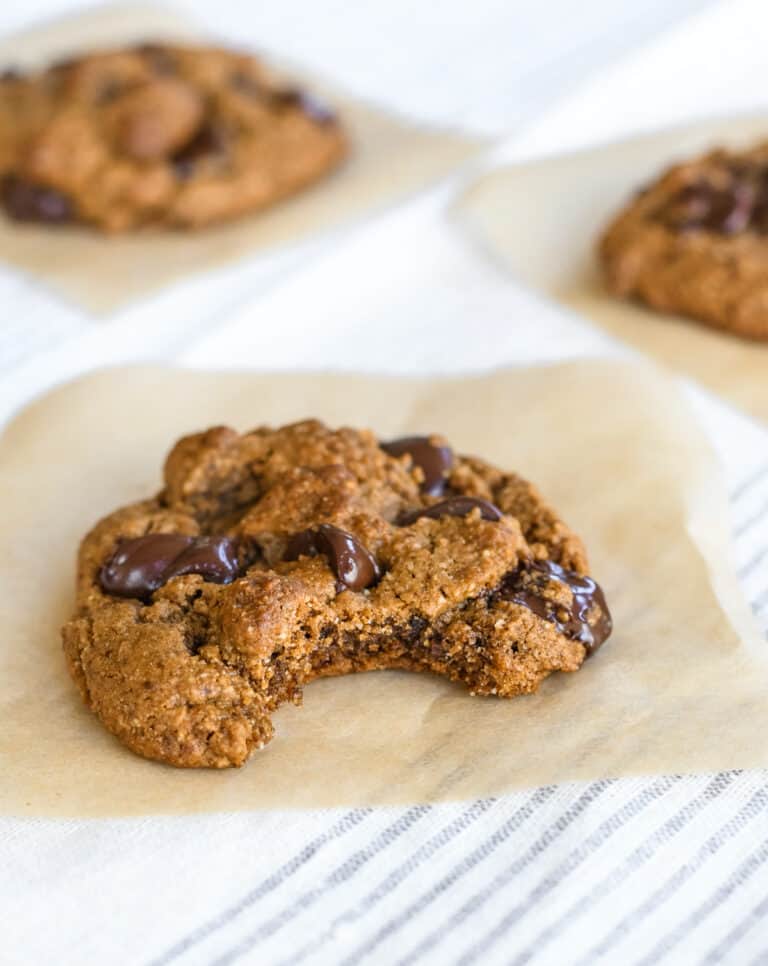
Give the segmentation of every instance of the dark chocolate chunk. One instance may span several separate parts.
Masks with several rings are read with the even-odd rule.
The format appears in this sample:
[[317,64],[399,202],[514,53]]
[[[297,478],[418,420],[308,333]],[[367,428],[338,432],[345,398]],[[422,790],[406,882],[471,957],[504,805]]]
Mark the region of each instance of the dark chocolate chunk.
[[381,444],[381,448],[394,458],[408,453],[415,465],[421,469],[424,476],[421,490],[429,495],[436,496],[442,494],[445,488],[446,478],[453,464],[453,453],[450,447],[442,444],[434,443],[426,436],[413,436],[398,439]]
[[145,598],[163,584],[165,571],[193,541],[192,537],[176,534],[150,534],[145,536],[122,541],[113,555],[102,567],[99,578],[102,587],[107,593],[117,596]]
[[503,515],[499,508],[490,502],[480,498],[465,496],[454,496],[430,506],[401,514],[397,521],[397,525],[402,526],[410,525],[420,518],[425,517],[437,519],[446,515],[462,517],[468,515],[475,508],[479,509],[482,519],[490,521],[500,521]]
[[238,574],[238,562],[235,544],[231,539],[222,536],[196,537],[191,544],[176,558],[163,575],[164,583],[176,576],[191,574],[199,574],[209,581],[217,583],[230,583]]
[[296,88],[285,88],[271,92],[271,102],[278,107],[297,107],[312,120],[321,125],[336,123],[337,118],[334,112],[325,104],[302,89]]
[[183,180],[191,176],[197,164],[209,159],[224,155],[226,148],[226,136],[220,125],[205,123],[189,141],[174,153],[171,159],[171,163],[178,177]]
[[768,209],[768,172],[754,165],[732,163],[727,172],[728,180],[715,184],[703,178],[685,186],[668,200],[657,213],[657,218],[670,227],[683,232],[705,230],[725,235],[733,235],[746,230],[765,232],[768,227],[766,216]]
[[75,210],[69,198],[57,190],[26,181],[14,175],[9,175],[3,180],[0,192],[2,204],[8,216],[18,221],[41,222],[52,224],[70,223],[75,220]]
[[728,235],[744,230],[748,226],[756,194],[755,186],[749,182],[737,182],[728,189],[719,189],[704,182],[687,186],[674,200],[668,211],[668,218],[680,230],[706,229]]
[[147,600],[153,592],[174,577],[186,574],[199,574],[209,581],[217,583],[229,583],[238,575],[238,563],[234,542],[226,537],[192,537],[179,534],[163,534],[157,533],[122,541],[111,558],[102,567],[99,576],[101,587],[105,592],[115,596]]
[[17,68],[5,68],[0,74],[0,83],[7,83],[21,79],[23,74]]
[[[542,618],[554,624],[562,634],[583,644],[588,656],[600,647],[612,632],[612,619],[602,589],[592,578],[580,575],[553,562],[546,560],[526,563],[506,578],[499,592],[501,598],[526,607]],[[572,593],[572,601],[569,608],[542,596],[546,586],[553,581],[567,586]]]
[[283,559],[287,561],[294,561],[298,559],[302,556],[314,557],[320,553],[317,546],[317,532],[311,528],[294,534],[288,540],[283,555]]
[[376,582],[381,577],[381,571],[373,555],[351,534],[346,531],[329,524],[321,524],[317,527],[302,531],[294,535],[289,539],[283,556],[285,560],[295,560],[302,556],[315,556],[319,554],[325,555],[340,584],[339,590],[349,589],[355,591],[363,590]]

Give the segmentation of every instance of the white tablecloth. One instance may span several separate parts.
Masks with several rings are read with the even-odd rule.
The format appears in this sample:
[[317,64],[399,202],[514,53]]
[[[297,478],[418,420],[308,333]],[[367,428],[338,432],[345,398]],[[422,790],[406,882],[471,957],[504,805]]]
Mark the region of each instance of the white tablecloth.
[[[768,938],[763,922],[768,906],[768,773],[735,773],[599,782],[539,788],[489,801],[404,808],[278,812],[112,821],[0,819],[0,894],[5,915],[0,960],[16,963],[299,963],[747,963],[768,961]],[[185,365],[270,368],[321,367],[440,372],[620,351],[582,321],[519,289],[467,245],[444,212],[452,186],[444,186],[361,228],[324,243],[187,284],[98,324],[10,272],[0,272],[5,323],[0,342],[0,418],[45,386],[94,365],[138,358],[170,359]],[[328,70],[418,113],[465,122],[479,107],[481,126],[529,121],[505,147],[505,154],[527,156],[685,117],[760,104],[766,87],[762,30],[767,16],[758,0],[723,0],[619,63],[603,69],[546,115],[533,118],[503,69],[508,50],[526,62],[538,108],[585,70],[563,53],[570,43],[601,63],[635,36],[612,3],[558,4],[559,16],[519,3],[449,3],[414,15],[411,54],[395,44],[407,4],[309,5],[295,1],[251,11],[242,4],[220,2],[222,30],[257,23],[274,46]],[[768,627],[768,441],[767,431],[692,386],[688,396],[720,453],[731,491],[736,565],[762,627]],[[467,47],[475,51],[465,76],[457,70],[427,105],[427,87],[442,56],[467,58]],[[693,4],[648,4],[631,14],[643,31]],[[380,55],[346,47],[323,17],[336,18],[340,37],[360,36],[368,24]],[[9,22],[55,6],[36,0],[1,17]],[[542,55],[550,41],[569,67],[559,75]],[[539,42],[515,46],[516,31]]]

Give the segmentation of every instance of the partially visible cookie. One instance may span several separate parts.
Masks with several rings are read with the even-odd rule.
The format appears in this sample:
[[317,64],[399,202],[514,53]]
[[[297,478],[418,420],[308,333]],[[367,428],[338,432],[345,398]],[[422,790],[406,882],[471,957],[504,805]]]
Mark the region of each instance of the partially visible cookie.
[[256,58],[224,49],[147,43],[122,50],[92,53],[61,62],[40,73],[23,74],[12,70],[0,75],[0,199],[7,214],[14,219],[55,224],[83,222],[108,232],[121,232],[151,225],[183,229],[199,228],[269,206],[326,175],[339,164],[348,149],[343,128],[332,112],[305,92],[279,83]]
[[639,299],[657,310],[685,315],[727,331],[754,339],[768,339],[768,141],[742,153],[717,149],[701,158],[672,167],[650,186],[640,192],[609,226],[599,242],[599,254],[608,287],[617,296]]
[[506,697],[533,692],[553,670],[574,671],[609,635],[612,623],[602,592],[588,575],[583,545],[527,481],[473,458],[457,456],[440,437],[413,437],[382,443],[370,431],[331,430],[313,420],[275,429],[262,428],[242,435],[221,426],[180,440],[166,459],[164,487],[157,496],[119,510],[99,522],[80,547],[76,613],[62,630],[67,663],[84,699],[111,732],[138,754],[188,768],[239,765],[272,737],[271,712],[284,701],[300,702],[302,688],[316,677],[387,668],[434,672],[464,685],[473,693]]

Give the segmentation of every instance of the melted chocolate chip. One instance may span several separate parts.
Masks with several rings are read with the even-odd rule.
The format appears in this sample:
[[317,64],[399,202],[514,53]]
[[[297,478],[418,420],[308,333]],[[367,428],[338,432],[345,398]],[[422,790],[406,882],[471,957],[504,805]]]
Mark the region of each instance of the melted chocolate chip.
[[442,494],[445,488],[446,478],[453,464],[453,453],[450,447],[433,442],[427,436],[411,436],[380,444],[382,449],[394,458],[408,453],[415,465],[421,468],[424,478],[421,488],[426,494],[434,496]]
[[59,224],[70,223],[75,220],[74,208],[69,198],[57,190],[28,182],[14,175],[9,175],[3,181],[0,191],[2,204],[8,216],[18,221],[43,222],[50,224]]
[[15,68],[5,68],[0,74],[0,83],[7,83],[16,81],[22,78],[22,72]]
[[198,537],[176,558],[163,575],[165,582],[176,576],[192,574],[199,574],[207,580],[217,583],[227,583],[232,581],[237,574],[238,564],[235,546],[231,539],[220,537]]
[[118,596],[144,598],[163,584],[165,570],[174,562],[179,555],[191,545],[193,538],[177,534],[151,534],[146,536],[122,541],[112,557],[103,565],[99,577],[102,588],[108,593]]
[[191,176],[196,166],[201,162],[224,154],[226,147],[226,137],[220,126],[209,123],[203,125],[188,142],[175,152],[171,159],[171,163],[178,177],[183,180]]
[[298,559],[302,556],[312,557],[316,556],[321,552],[318,548],[317,543],[317,533],[313,528],[298,532],[288,539],[283,555],[283,559],[287,561],[294,561]]
[[338,579],[337,590],[349,589],[355,591],[360,591],[370,586],[380,578],[381,571],[373,555],[351,534],[346,531],[329,524],[322,524],[317,527],[299,532],[289,539],[283,556],[286,561],[296,560],[301,556],[314,556],[321,554],[327,557],[330,565]]
[[495,522],[501,520],[503,515],[499,508],[490,502],[484,499],[466,496],[454,496],[428,507],[404,513],[397,519],[397,525],[402,526],[410,525],[420,518],[425,517],[437,519],[445,515],[462,517],[467,515],[475,508],[479,509],[482,519]]
[[337,119],[335,113],[325,104],[305,91],[298,88],[285,88],[271,92],[271,101],[277,107],[297,107],[312,120],[321,125],[326,125],[335,123]]
[[764,232],[768,229],[768,172],[753,166],[732,164],[728,172],[729,180],[721,184],[715,184],[702,178],[685,186],[667,201],[657,213],[657,218],[668,226],[679,231],[705,230],[725,235],[733,235],[749,229]]
[[152,593],[172,578],[187,574],[199,574],[209,581],[217,583],[230,583],[238,574],[238,563],[234,542],[226,537],[191,537],[178,534],[149,534],[142,537],[122,541],[113,555],[102,567],[99,576],[100,585],[105,592],[115,596],[148,600]]
[[[598,649],[609,636],[612,630],[612,619],[602,590],[598,584],[589,577],[582,576],[551,561],[534,561],[523,566],[506,578],[499,593],[501,598],[524,606],[542,618],[554,624],[560,633],[583,644],[588,656]],[[571,607],[563,606],[543,596],[543,591],[552,581],[568,587],[572,595]]]

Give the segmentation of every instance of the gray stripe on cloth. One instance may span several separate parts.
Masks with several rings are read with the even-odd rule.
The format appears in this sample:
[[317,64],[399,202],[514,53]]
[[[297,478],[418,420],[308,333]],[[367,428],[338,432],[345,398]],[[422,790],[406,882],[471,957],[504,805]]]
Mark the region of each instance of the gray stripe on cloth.
[[654,856],[658,848],[669,843],[696,815],[719,797],[728,787],[739,772],[729,772],[716,775],[706,788],[680,808],[676,814],[666,821],[627,856],[586,895],[582,895],[557,919],[540,932],[529,944],[526,950],[515,963],[527,963],[542,951],[547,944],[559,936],[563,922],[572,923],[629,878]]
[[512,877],[544,853],[566,830],[572,823],[589,809],[616,780],[601,780],[590,785],[546,830],[515,862],[502,873],[494,877],[491,883],[475,894],[436,929],[427,934],[407,955],[398,960],[398,966],[406,966],[419,960],[434,945],[467,919],[485,900],[490,893],[498,891]]
[[389,895],[426,861],[432,858],[445,846],[451,843],[455,838],[468,829],[493,806],[498,803],[496,799],[486,799],[477,801],[420,847],[395,869],[373,890],[351,908],[335,918],[324,932],[313,937],[311,941],[290,957],[281,961],[279,966],[295,966],[306,959],[310,954],[315,955],[326,943],[334,938],[337,930],[353,923],[363,917],[383,899]]
[[733,529],[733,537],[737,540],[743,538],[750,530],[764,519],[768,513],[768,501],[762,503],[759,510]]
[[479,846],[467,855],[415,902],[401,911],[397,917],[388,921],[376,933],[351,955],[335,966],[350,966],[359,962],[391,935],[417,915],[471,870],[491,856],[497,847],[527,822],[541,805],[555,794],[556,786],[546,786],[539,789]]
[[637,966],[652,966],[665,956],[707,918],[712,912],[718,908],[739,888],[744,885],[765,862],[768,857],[768,839],[765,839],[757,850],[750,854],[747,858],[706,901],[701,904],[691,913],[683,919],[656,944],[651,951],[638,961]]
[[409,809],[372,840],[370,844],[355,852],[318,885],[304,893],[300,898],[261,925],[212,962],[211,966],[226,966],[252,950],[258,943],[271,937],[334,888],[345,882],[353,876],[371,860],[389,846],[432,810],[431,805],[421,805]]
[[318,836],[274,873],[235,903],[176,943],[162,955],[151,962],[148,966],[164,966],[181,956],[215,932],[227,925],[253,904],[272,892],[298,871],[324,847],[353,829],[373,814],[374,809],[354,809],[348,813],[338,822],[327,831]]
[[768,603],[768,587],[754,597],[750,602],[753,611],[758,612]]
[[556,869],[545,876],[528,895],[525,900],[508,911],[498,924],[456,961],[456,966],[467,966],[483,955],[503,937],[511,927],[536,907],[542,899],[559,886],[569,876],[577,870],[632,819],[643,812],[645,808],[663,797],[675,784],[680,782],[681,776],[661,777],[641,791],[604,821],[578,848],[574,849]]
[[737,575],[740,580],[746,580],[749,575],[765,560],[768,555],[768,547],[763,547],[756,553],[737,571]]
[[717,946],[713,947],[702,961],[702,966],[720,963],[731,951],[754,927],[759,922],[763,922],[768,914],[768,896],[765,897],[734,927],[723,938]]
[[694,858],[681,865],[666,881],[638,906],[623,918],[599,943],[592,947],[587,955],[579,961],[579,965],[591,963],[608,952],[626,937],[662,904],[668,901],[691,876],[701,868],[726,842],[737,834],[763,810],[768,802],[768,785],[763,785],[739,811],[734,817],[727,822],[699,848]]
[[737,502],[757,483],[768,477],[768,464],[765,464],[735,487],[729,496],[731,502]]

